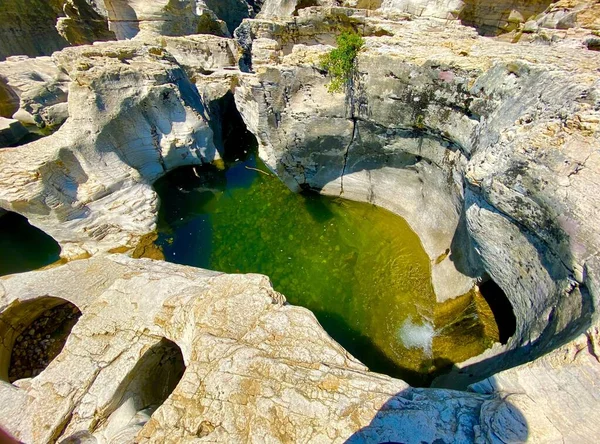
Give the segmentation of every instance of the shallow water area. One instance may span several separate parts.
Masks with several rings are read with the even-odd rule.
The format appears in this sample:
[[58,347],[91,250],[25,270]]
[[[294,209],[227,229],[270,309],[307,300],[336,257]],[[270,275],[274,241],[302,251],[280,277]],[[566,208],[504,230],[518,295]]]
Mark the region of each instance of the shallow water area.
[[314,194],[294,194],[252,154],[245,162],[238,162],[224,171],[210,166],[177,170],[154,184],[162,202],[159,217],[159,237],[157,241],[168,261],[231,273],[261,273],[270,277],[275,289],[285,295],[290,303],[310,308],[330,335],[372,370],[399,377],[414,385],[426,385],[433,374],[440,368],[482,352],[491,342],[480,326],[475,303],[466,302],[450,318],[470,321],[466,329],[461,329],[459,343],[445,333],[447,327],[435,324],[440,307],[436,304],[430,277],[430,262],[417,236],[403,219],[386,210],[367,204]]

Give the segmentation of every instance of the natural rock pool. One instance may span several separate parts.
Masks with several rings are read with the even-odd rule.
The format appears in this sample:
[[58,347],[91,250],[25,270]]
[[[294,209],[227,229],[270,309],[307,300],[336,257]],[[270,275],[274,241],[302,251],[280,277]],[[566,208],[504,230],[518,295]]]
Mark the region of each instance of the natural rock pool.
[[231,273],[261,273],[270,277],[275,289],[285,295],[289,302],[310,309],[330,335],[372,370],[399,377],[414,385],[425,385],[440,370],[480,353],[499,337],[491,312],[484,299],[475,291],[444,304],[437,304],[430,280],[430,261],[417,236],[403,219],[385,210],[369,204],[312,194],[294,194],[252,155],[223,171],[212,166],[179,169],[154,184],[162,202],[159,218],[159,237],[157,241],[168,261]]
[[28,271],[52,264],[60,259],[61,248],[56,241],[48,235],[30,224],[26,218],[15,213],[9,213],[0,217],[0,276]]

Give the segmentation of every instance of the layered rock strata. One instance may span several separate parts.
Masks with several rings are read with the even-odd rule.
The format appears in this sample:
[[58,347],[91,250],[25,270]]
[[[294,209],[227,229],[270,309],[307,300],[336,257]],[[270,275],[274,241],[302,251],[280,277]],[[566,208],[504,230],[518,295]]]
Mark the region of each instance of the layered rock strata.
[[[25,441],[39,442],[73,435],[111,441],[180,439],[233,440],[265,439],[308,441],[457,441],[582,440],[598,434],[593,420],[585,419],[586,432],[574,430],[572,422],[584,412],[591,419],[597,414],[597,323],[600,232],[595,221],[600,208],[598,184],[599,54],[586,48],[595,22],[588,17],[583,31],[541,41],[533,37],[516,43],[482,37],[457,22],[343,8],[300,8],[294,18],[247,20],[236,30],[237,41],[208,36],[155,38],[66,49],[49,58],[7,60],[0,68],[0,109],[5,116],[50,126],[61,107],[69,106],[60,130],[36,143],[0,150],[0,207],[19,212],[60,242],[66,259],[129,250],[155,229],[158,202],[151,183],[172,168],[218,160],[219,103],[232,94],[248,128],[257,136],[261,158],[293,189],[312,188],[329,194],[376,203],[403,216],[419,234],[431,259],[435,291],[440,302],[468,291],[479,280],[493,279],[505,292],[515,311],[518,329],[508,343],[460,365],[436,384],[463,387],[489,376],[488,380],[471,387],[480,394],[408,389],[404,383],[368,373],[325,335],[306,311],[285,306],[262,277],[226,276],[164,264],[118,258],[74,262],[63,268],[2,279],[5,319],[16,319],[19,298],[38,298],[44,307],[66,300],[74,302],[84,314],[64,352],[34,381],[0,387],[2,399],[10,399],[2,420]],[[360,31],[366,40],[347,94],[328,95],[319,57],[332,47],[337,32],[349,29]],[[164,338],[179,346],[188,370],[168,399],[138,394],[147,384],[133,376],[175,350]],[[276,307],[275,311],[301,313],[298,323],[263,314]],[[11,412],[26,411],[22,423],[10,421]],[[16,330],[34,316],[26,310]],[[99,330],[112,339],[105,344]],[[60,384],[67,374],[73,383]],[[152,360],[141,360],[149,349]]]
[[54,62],[50,57],[29,58],[24,56],[13,56],[0,63],[0,88],[5,91],[0,97],[0,116],[8,118],[14,118],[24,124],[48,129],[57,128],[68,118],[68,108],[67,101],[69,86],[71,80]]
[[7,119],[3,117],[0,117],[0,148],[14,145],[18,143],[28,132],[25,128],[19,121],[12,119]]
[[[230,275],[159,262],[114,256],[78,261],[51,270],[27,273],[0,279],[0,330],[4,339],[0,346],[0,371],[5,376],[14,340],[31,321],[53,306],[71,300],[83,313],[58,357],[35,379],[18,381],[15,387],[0,380],[0,423],[24,442],[167,442],[209,441],[214,442],[436,442],[467,442],[527,436],[526,419],[506,401],[494,395],[410,388],[404,382],[369,372],[325,333],[309,310],[285,304],[285,298],[274,291],[266,277],[257,275]],[[160,397],[152,388],[167,385],[160,368],[169,368],[169,358],[163,352],[166,339],[182,354],[185,368],[171,395]]]
[[[598,160],[599,84],[595,70],[600,60],[594,52],[582,48],[574,52],[569,41],[548,48],[509,44],[477,37],[475,31],[461,26],[439,27],[431,21],[390,21],[345,9],[304,10],[291,21],[248,22],[250,42],[244,41],[256,74],[243,76],[235,98],[249,129],[258,137],[261,158],[293,188],[313,187],[329,194],[373,202],[403,216],[419,234],[432,261],[434,287],[440,301],[467,291],[475,279],[490,276],[506,293],[517,315],[517,332],[507,347],[522,352],[503,355],[502,364],[527,361],[532,354],[551,349],[595,319],[599,234],[592,221],[600,206],[594,186]],[[327,76],[319,69],[319,57],[334,27],[365,30],[366,49],[359,54],[357,72],[347,94],[330,95],[326,91]],[[498,355],[505,350],[499,348],[489,353]]]
[[243,19],[255,16],[260,9],[262,2],[242,0],[185,0],[181,1],[161,0],[150,1],[140,0],[5,0],[0,9],[0,61],[10,56],[17,55],[37,56],[48,55],[67,46],[89,44],[99,41],[124,40],[137,37],[176,36],[199,34],[211,34],[219,36],[230,36]]
[[27,2],[20,0],[4,0],[0,8],[0,60],[4,60],[7,56],[19,54],[32,56],[47,55],[68,46],[68,42],[59,34],[55,27],[56,21],[61,12],[61,0],[34,0]]
[[[54,69],[69,74],[69,118],[59,131],[48,137],[21,147],[0,152],[0,160],[2,164],[0,206],[27,215],[30,222],[53,236],[63,246],[63,256],[71,258],[136,245],[142,236],[154,231],[158,202],[151,184],[164,173],[179,166],[212,161],[219,156],[213,143],[213,131],[210,126],[210,118],[201,98],[182,67],[161,47],[135,43],[117,43],[65,49],[43,63],[54,64]],[[236,45],[230,40],[206,37],[199,40],[190,39],[180,45],[175,41],[169,43],[184,60],[185,46],[191,47],[196,55],[194,63],[201,71],[215,70],[237,62]],[[203,50],[205,59],[198,57]]]

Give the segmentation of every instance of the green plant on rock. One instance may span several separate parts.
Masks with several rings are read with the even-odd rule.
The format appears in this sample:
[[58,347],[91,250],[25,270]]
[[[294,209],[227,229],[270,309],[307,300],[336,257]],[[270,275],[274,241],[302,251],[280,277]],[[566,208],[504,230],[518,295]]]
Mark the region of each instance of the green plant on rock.
[[358,33],[351,31],[345,31],[336,38],[337,47],[321,57],[321,67],[328,72],[331,79],[327,86],[330,93],[343,92],[351,82],[354,74],[356,57],[358,53],[364,45],[364,40]]

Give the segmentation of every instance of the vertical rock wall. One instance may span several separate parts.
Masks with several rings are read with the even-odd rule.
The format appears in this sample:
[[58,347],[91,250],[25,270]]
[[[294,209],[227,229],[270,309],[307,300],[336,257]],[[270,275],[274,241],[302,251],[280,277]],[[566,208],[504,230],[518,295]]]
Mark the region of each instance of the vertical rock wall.
[[0,61],[11,55],[20,54],[32,56],[47,55],[68,46],[67,40],[59,34],[55,26],[57,19],[62,13],[62,0],[32,0],[28,1],[20,0],[3,0],[0,5]]

